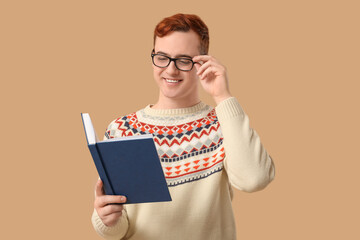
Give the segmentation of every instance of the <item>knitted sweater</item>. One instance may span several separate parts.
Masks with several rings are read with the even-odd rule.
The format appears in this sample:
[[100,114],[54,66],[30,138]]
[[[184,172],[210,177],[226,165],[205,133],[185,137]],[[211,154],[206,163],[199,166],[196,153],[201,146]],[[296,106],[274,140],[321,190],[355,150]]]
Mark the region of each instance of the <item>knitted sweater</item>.
[[274,179],[275,171],[272,159],[260,142],[260,137],[249,125],[249,119],[235,97],[231,97],[222,101],[214,108],[201,102],[191,107],[176,109],[152,109],[150,105],[136,112],[116,119],[109,124],[105,134],[105,138],[110,138],[152,133],[172,199],[171,202],[132,204],[125,205],[122,215],[116,225],[109,227],[103,224],[94,208],[92,217],[92,223],[97,233],[106,239],[157,240],[169,239],[194,240],[236,240],[236,229],[231,202],[232,198],[232,186],[240,190],[251,192],[261,190]]

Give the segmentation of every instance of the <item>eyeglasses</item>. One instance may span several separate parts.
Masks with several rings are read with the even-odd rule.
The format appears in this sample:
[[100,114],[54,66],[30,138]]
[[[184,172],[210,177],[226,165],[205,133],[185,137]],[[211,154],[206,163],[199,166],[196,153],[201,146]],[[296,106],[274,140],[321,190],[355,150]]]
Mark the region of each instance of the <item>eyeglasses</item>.
[[174,60],[175,65],[178,70],[185,71],[191,71],[195,63],[201,64],[197,62],[193,62],[192,59],[188,58],[183,58],[185,57],[179,58],[171,58],[167,56],[160,54],[155,54],[155,52],[153,48],[151,55],[153,64],[158,67],[163,68],[164,68],[168,67],[172,60],[173,62]]

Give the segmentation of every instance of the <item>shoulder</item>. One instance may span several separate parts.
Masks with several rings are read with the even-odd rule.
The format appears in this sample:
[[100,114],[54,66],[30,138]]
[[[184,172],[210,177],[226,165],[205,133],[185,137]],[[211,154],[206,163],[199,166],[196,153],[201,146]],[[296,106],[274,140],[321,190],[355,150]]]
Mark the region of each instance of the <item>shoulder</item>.
[[136,112],[134,112],[126,115],[120,116],[110,122],[107,127],[105,133],[105,137],[109,139],[110,138],[114,138],[127,136],[132,135],[128,133],[128,131],[131,127],[130,126],[134,124],[137,120]]

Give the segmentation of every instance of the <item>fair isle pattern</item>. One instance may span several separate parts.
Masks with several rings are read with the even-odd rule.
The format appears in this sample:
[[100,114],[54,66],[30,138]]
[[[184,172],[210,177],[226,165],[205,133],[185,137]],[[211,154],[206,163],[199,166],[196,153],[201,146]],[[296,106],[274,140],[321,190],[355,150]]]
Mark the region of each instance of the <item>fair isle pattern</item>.
[[[106,131],[105,136],[109,138],[147,134],[152,134],[161,162],[168,185],[169,186],[175,186],[181,184],[198,180],[209,176],[223,169],[223,162],[225,155],[221,130],[216,116],[215,109],[209,109],[204,117],[191,121],[176,125],[155,125],[139,121],[137,115],[140,111],[118,118],[111,123]],[[176,119],[176,116],[171,117]]]
[[204,178],[223,169],[223,162],[225,155],[223,146],[215,152],[210,152],[210,154],[200,155],[196,158],[192,157],[177,163],[162,163],[163,168],[167,182],[169,186],[175,186],[180,184],[197,180]]

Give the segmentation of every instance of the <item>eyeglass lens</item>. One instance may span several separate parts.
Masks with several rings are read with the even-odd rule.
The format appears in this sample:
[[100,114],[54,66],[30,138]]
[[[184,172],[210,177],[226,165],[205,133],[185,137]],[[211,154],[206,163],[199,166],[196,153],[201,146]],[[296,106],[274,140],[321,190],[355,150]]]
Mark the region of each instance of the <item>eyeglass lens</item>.
[[[193,64],[192,60],[184,58],[179,58],[175,60],[175,64],[177,68],[181,70],[188,71],[192,69],[193,65]],[[153,59],[154,60],[154,64],[159,67],[167,67],[169,64],[171,60],[168,57],[160,55],[155,55]]]

